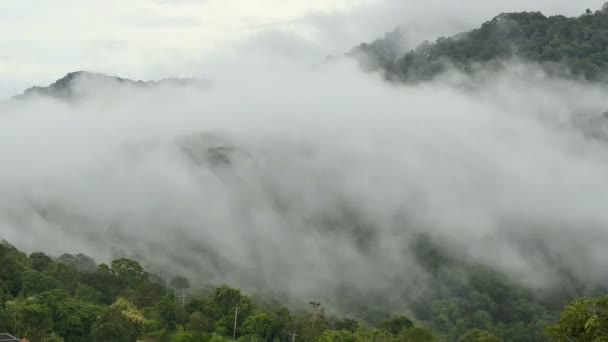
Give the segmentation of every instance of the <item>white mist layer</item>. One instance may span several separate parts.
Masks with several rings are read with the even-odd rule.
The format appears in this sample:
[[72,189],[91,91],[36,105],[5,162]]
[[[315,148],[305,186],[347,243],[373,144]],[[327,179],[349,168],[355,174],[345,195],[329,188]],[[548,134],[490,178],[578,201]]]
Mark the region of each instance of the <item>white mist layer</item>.
[[[226,283],[247,289],[275,291],[306,299],[337,291],[345,284],[361,294],[384,294],[391,301],[395,287],[410,288],[412,296],[423,289],[428,277],[411,255],[409,247],[418,232],[426,232],[466,260],[491,266],[522,285],[540,289],[560,281],[558,271],[565,269],[592,285],[600,282],[606,265],[608,181],[608,150],[604,141],[585,135],[579,123],[606,111],[606,88],[548,78],[529,66],[513,65],[503,72],[473,79],[453,74],[435,82],[416,86],[392,86],[360,72],[348,62],[337,62],[312,69],[276,64],[276,71],[242,69],[226,75],[212,90],[162,88],[145,90],[89,85],[92,91],[85,100],[71,104],[45,99],[29,99],[0,106],[0,236],[26,250],[51,253],[82,252],[107,262],[113,248],[138,256],[168,274],[182,274],[200,282]],[[206,133],[216,133],[229,158],[209,162]]]

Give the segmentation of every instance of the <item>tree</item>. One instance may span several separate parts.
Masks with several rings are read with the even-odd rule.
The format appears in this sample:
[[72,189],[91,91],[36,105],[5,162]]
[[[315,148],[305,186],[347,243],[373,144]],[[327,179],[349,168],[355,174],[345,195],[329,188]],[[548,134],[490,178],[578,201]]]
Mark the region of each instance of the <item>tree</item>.
[[358,342],[358,340],[352,332],[348,331],[339,331],[327,330],[314,340],[317,342]]
[[198,311],[197,311],[190,314],[188,321],[187,327],[189,331],[192,331],[198,334],[209,333],[213,332],[214,328],[214,322],[206,315]]
[[333,322],[333,326],[335,330],[344,330],[354,332],[360,327],[359,322],[353,319],[345,318],[347,319],[340,320]]
[[191,332],[186,331],[183,326],[178,326],[176,331],[171,337],[171,342],[195,342],[196,340],[194,336]]
[[296,326],[301,333],[301,337],[308,341],[310,341],[322,335],[324,331],[329,329],[330,325],[328,320],[325,314],[324,310],[319,302],[314,301],[310,301],[309,304],[312,310],[308,313],[297,318],[295,322],[294,322]]
[[13,296],[17,296],[21,289],[22,282],[20,274],[27,269],[28,259],[23,253],[21,253],[14,247],[3,240],[0,246],[0,280],[3,280],[0,284],[4,290]]
[[76,299],[87,302],[99,303],[101,298],[101,293],[92,287],[86,284],[82,283],[78,285],[75,291],[74,296]]
[[257,336],[265,340],[272,340],[273,335],[273,321],[272,317],[268,313],[262,312],[256,312],[249,315],[243,324],[242,330],[244,334]]
[[81,274],[76,270],[70,267],[60,263],[53,263],[44,271],[44,275],[45,274],[55,279],[59,280],[63,284],[63,288],[69,292],[73,292],[77,288],[81,281]]
[[569,304],[562,312],[559,321],[554,325],[547,329],[548,335],[557,342],[575,341],[608,341],[608,296],[596,298],[585,298],[577,300]]
[[97,269],[97,265],[94,260],[94,259],[84,254],[80,253],[75,256],[67,253],[60,256],[57,260],[58,262],[66,265],[73,268],[78,271],[82,273],[94,273]]
[[43,253],[39,252],[35,252],[35,253],[30,254],[29,258],[31,266],[34,270],[41,272],[45,270],[49,265],[53,263],[52,259]]
[[103,314],[94,324],[92,330],[92,338],[94,342],[106,342],[110,341],[123,342],[131,342],[136,341],[141,331],[141,326],[135,322],[126,318],[122,313],[120,309],[115,307],[109,307]]
[[394,44],[393,40],[386,37],[369,44],[361,44],[349,54],[359,59],[365,69],[384,71],[385,78],[392,81],[415,82],[430,80],[449,69],[454,68],[466,73],[472,73],[479,65],[492,69],[500,68],[504,61],[515,57],[535,63],[547,72],[561,77],[582,78],[592,81],[607,81],[605,74],[608,70],[605,47],[608,42],[606,31],[608,24],[608,3],[599,11],[593,12],[588,8],[581,17],[545,16],[539,12],[503,13],[482,24],[479,28],[447,38],[440,37],[433,43],[421,45],[407,53],[387,53]]
[[38,296],[40,302],[50,308],[52,317],[54,322],[54,331],[64,338],[69,342],[86,340],[90,334],[92,326],[102,312],[102,307],[92,303],[83,302],[72,297],[65,291],[56,289],[43,293]]
[[136,261],[124,258],[116,259],[112,261],[110,269],[112,273],[119,279],[124,286],[129,288],[133,288],[145,281],[149,281],[148,273],[144,271],[142,266]]
[[20,294],[25,297],[27,297],[44,292],[49,290],[63,287],[62,283],[51,277],[40,272],[32,270],[33,271],[26,271],[22,273],[22,288]]
[[123,283],[110,269],[106,264],[100,264],[97,271],[95,273],[87,274],[83,274],[82,277],[83,282],[100,293],[100,299],[101,303],[108,305],[112,303],[118,295],[119,296],[124,290],[125,286]]
[[169,331],[175,330],[177,326],[186,324],[188,319],[187,313],[183,307],[176,302],[174,293],[171,291],[166,294],[164,298],[155,305],[154,308],[155,315],[163,328]]
[[184,277],[179,276],[174,278],[170,281],[170,286],[176,290],[182,302],[182,305],[184,305],[186,298],[185,289],[186,289],[190,288],[190,284],[188,279]]
[[29,340],[36,341],[41,341],[45,335],[51,333],[53,326],[53,321],[51,311],[47,306],[32,300],[19,300],[8,303],[9,314],[12,318],[14,325],[13,330],[18,334],[28,338]]
[[170,286],[175,289],[186,289],[190,288],[190,283],[188,279],[184,277],[180,276],[176,277],[174,277],[170,282]]
[[[225,286],[190,297],[185,306],[176,301],[175,292],[151,280],[139,263],[126,259],[117,259],[109,266],[101,264],[95,273],[85,273],[65,264],[51,261],[44,255],[34,253],[28,257],[9,245],[0,244],[0,329],[43,342],[133,341],[137,339],[160,341],[232,341],[234,332],[239,342],[284,341],[294,332],[298,341],[387,342],[437,342],[439,337],[449,341],[471,342],[475,341],[496,342],[502,340],[524,342],[545,341],[549,336],[556,341],[608,341],[608,297],[581,299],[569,304],[559,317],[559,304],[570,292],[554,294],[544,297],[542,302],[525,289],[512,284],[497,273],[484,267],[442,258],[427,266],[431,275],[440,287],[421,297],[419,305],[412,306],[412,314],[426,322],[433,331],[414,325],[412,320],[404,316],[390,316],[390,311],[376,310],[358,306],[350,313],[362,321],[326,317],[323,307],[316,301],[309,302],[311,309],[293,316],[287,308],[265,298],[257,297],[253,300],[236,289]],[[172,286],[190,286],[186,279],[173,279]],[[343,292],[343,298],[355,298]],[[424,304],[429,308],[420,310]]]
[[381,323],[380,326],[381,329],[385,330],[393,335],[398,335],[404,330],[414,327],[413,322],[408,318],[404,316],[396,316],[386,321]]
[[462,336],[458,340],[458,342],[502,342],[502,339],[494,335],[487,331],[480,330],[475,328],[468,331]]
[[125,290],[125,297],[129,298],[136,306],[141,307],[148,307],[153,306],[159,302],[167,293],[166,289],[160,284],[154,283],[147,281],[143,281],[138,285],[134,288]]
[[235,317],[235,311],[238,305],[238,315],[236,315],[237,320],[236,324],[237,328],[236,335],[240,337],[243,322],[245,321],[253,309],[253,305],[251,301],[247,296],[243,296],[240,291],[224,285],[225,286],[217,287],[211,299],[211,304],[208,311],[216,321],[218,331],[220,331],[227,335],[232,333],[234,329]]
[[419,327],[413,327],[403,331],[399,336],[399,340],[405,342],[439,342],[439,338],[436,336],[429,330]]
[[224,342],[231,341],[218,334],[212,334],[212,335],[208,342]]
[[44,337],[42,341],[45,342],[65,342],[65,339],[62,337],[54,333],[51,333],[51,334]]

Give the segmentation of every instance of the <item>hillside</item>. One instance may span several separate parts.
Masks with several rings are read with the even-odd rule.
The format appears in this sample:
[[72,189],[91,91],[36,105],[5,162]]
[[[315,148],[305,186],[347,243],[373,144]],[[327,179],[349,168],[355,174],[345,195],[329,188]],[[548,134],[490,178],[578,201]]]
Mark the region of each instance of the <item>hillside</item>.
[[209,83],[201,80],[190,78],[169,78],[156,81],[137,81],[120,77],[110,76],[103,74],[84,71],[71,72],[47,86],[36,86],[26,89],[24,93],[15,97],[17,99],[22,99],[35,96],[39,96],[50,97],[60,99],[73,99],[106,88],[122,88],[126,87],[134,89],[138,89],[153,88],[163,86],[182,86],[205,87],[209,86]]
[[[323,303],[302,301],[293,311],[273,298],[248,295],[227,286],[211,287],[189,282],[188,277],[178,276],[166,279],[144,269],[138,261],[119,257],[108,264],[99,264],[84,254],[67,254],[54,258],[38,252],[27,255],[3,240],[0,244],[0,331],[7,331],[34,341],[171,341],[228,341],[235,337],[240,341],[282,341],[293,336],[295,341],[342,342],[346,341],[361,342],[374,340],[380,342],[414,341],[419,342],[454,341],[546,341],[551,337],[558,341],[565,337],[579,337],[600,336],[606,327],[604,322],[597,321],[595,327],[580,331],[587,320],[597,319],[589,310],[607,305],[605,298],[579,300],[571,304],[557,325],[551,326],[557,319],[558,311],[534,302],[526,292],[511,286],[484,270],[471,279],[471,287],[457,290],[461,295],[426,301],[420,305],[428,313],[424,320],[409,318],[386,310],[363,307],[339,317],[326,310]],[[426,258],[435,264],[436,274],[440,274],[445,262],[426,254]]]
[[[402,27],[373,42],[362,44],[350,52],[372,75],[360,71],[351,58],[328,58],[320,65],[282,64],[267,56],[259,67],[257,57],[237,43],[239,67],[211,69],[220,77],[217,88],[202,80],[174,78],[145,82],[84,71],[71,72],[48,85],[33,87],[0,105],[0,289],[0,331],[34,342],[223,342],[491,342],[608,341],[607,211],[608,191],[608,114],[606,107],[608,72],[608,3],[601,10],[576,17],[546,16],[539,12],[503,13],[473,30],[406,49]],[[166,70],[147,53],[132,70]],[[101,70],[113,69],[95,60],[46,68],[43,76],[59,68],[93,64]],[[199,62],[183,70],[196,75]]]
[[396,54],[393,47],[397,31],[371,43],[364,43],[353,49],[349,54],[360,58],[367,68],[384,71],[387,79],[406,81],[428,80],[447,70],[451,66],[463,71],[469,72],[480,66],[495,66],[506,60],[517,59],[538,63],[551,73],[594,81],[605,80],[608,68],[608,3],[601,10],[593,12],[589,10],[579,17],[546,16],[539,12],[503,13],[484,23],[479,28],[446,38],[441,36],[434,42],[424,42],[416,48],[404,54]]

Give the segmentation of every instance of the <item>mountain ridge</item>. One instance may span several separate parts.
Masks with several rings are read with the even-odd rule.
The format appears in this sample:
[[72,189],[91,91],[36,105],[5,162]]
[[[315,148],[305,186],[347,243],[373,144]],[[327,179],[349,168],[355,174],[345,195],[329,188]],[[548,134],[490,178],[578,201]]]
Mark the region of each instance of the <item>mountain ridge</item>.
[[136,80],[94,72],[86,71],[77,71],[69,72],[61,78],[46,86],[34,86],[27,89],[21,94],[14,97],[16,99],[22,99],[37,96],[49,97],[68,100],[78,97],[82,90],[87,90],[93,83],[97,84],[101,83],[106,84],[116,84],[129,86],[137,88],[152,88],[165,85],[176,86],[187,86],[206,87],[210,85],[209,82],[194,78],[178,78],[174,77],[166,78],[156,81],[152,80],[150,81]]
[[382,71],[387,80],[406,82],[430,80],[442,73],[452,68],[469,73],[473,72],[477,66],[498,67],[505,61],[516,59],[537,63],[549,73],[563,77],[583,79],[589,81],[608,81],[608,75],[608,29],[608,2],[600,10],[593,12],[588,9],[579,17],[567,17],[562,15],[546,16],[540,12],[524,12],[502,13],[473,30],[446,37],[440,37],[433,42],[426,41],[405,53],[397,54],[394,46],[399,34],[398,29],[370,43],[362,43],[349,51],[347,55],[358,59],[362,66],[369,71]]

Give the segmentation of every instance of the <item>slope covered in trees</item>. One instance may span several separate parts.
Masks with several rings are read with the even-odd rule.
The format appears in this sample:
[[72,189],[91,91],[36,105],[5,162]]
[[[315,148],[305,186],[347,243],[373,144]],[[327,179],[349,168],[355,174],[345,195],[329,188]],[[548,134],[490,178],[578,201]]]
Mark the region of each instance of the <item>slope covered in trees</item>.
[[504,13],[483,24],[479,28],[447,38],[441,37],[432,43],[425,42],[407,53],[398,55],[393,47],[395,38],[393,34],[369,44],[363,43],[351,51],[351,55],[359,56],[363,55],[367,67],[385,71],[387,78],[392,80],[411,81],[428,80],[452,67],[469,72],[481,65],[494,66],[514,58],[538,63],[549,71],[566,76],[596,81],[605,80],[608,67],[608,3],[601,10],[593,12],[589,9],[579,17],[552,16],[548,17],[539,12]]
[[189,284],[186,277],[175,277],[168,284],[161,278],[145,271],[138,262],[123,258],[114,260],[109,264],[96,265],[92,259],[82,254],[74,256],[67,254],[55,259],[40,253],[25,254],[4,241],[0,246],[0,330],[36,341],[227,341],[235,338],[240,341],[308,341],[328,342],[389,341],[565,341],[576,336],[590,340],[605,335],[608,324],[605,316],[606,298],[577,300],[567,307],[558,322],[559,306],[537,302],[526,292],[501,281],[491,273],[480,272],[469,287],[451,291],[461,293],[444,298],[427,298],[409,312],[419,317],[409,318],[402,313],[362,308],[338,317],[325,310],[323,303],[305,302],[292,310],[272,299],[248,296],[235,289],[225,286],[206,290],[196,284]]
[[93,73],[85,71],[68,72],[68,74],[47,86],[36,86],[26,89],[23,94],[18,95],[13,98],[18,99],[25,99],[36,96],[50,97],[58,99],[69,100],[74,100],[86,96],[90,92],[99,91],[105,87],[110,88],[128,87],[131,89],[136,89],[157,88],[162,86],[187,87],[196,87],[205,88],[210,86],[210,82],[191,78],[186,79],[182,78],[170,78],[157,81],[136,81],[124,78],[97,73]]
[[[196,264],[198,273],[164,277],[168,271],[155,264],[153,270],[127,257],[118,258],[107,264],[98,264],[85,254],[65,254],[55,259],[39,252],[26,254],[7,243],[0,244],[0,331],[37,341],[298,341],[343,342],[376,341],[601,341],[608,333],[607,299],[580,297],[606,294],[606,288],[594,288],[561,263],[567,256],[553,255],[538,242],[543,237],[530,234],[522,227],[522,246],[535,252],[524,255],[545,258],[542,269],[553,268],[557,280],[543,289],[531,290],[488,266],[472,260],[416,231],[408,232],[407,240],[400,240],[395,245],[409,252],[395,256],[396,263],[385,263],[385,254],[377,254],[378,263],[371,267],[386,267],[388,273],[374,276],[364,268],[356,269],[374,282],[386,275],[385,286],[374,292],[335,273],[326,273],[344,285],[337,290],[310,279],[297,279],[319,289],[324,298],[287,298],[247,294],[231,287],[200,282],[210,264],[218,264],[216,272],[232,271],[245,277],[270,267],[263,259],[245,274],[237,263],[229,264],[198,240],[188,241],[188,235],[162,246],[155,246],[154,253],[163,254],[175,246],[195,252],[190,259],[173,259],[172,265]],[[570,76],[579,76],[591,80],[601,80],[605,66],[607,13],[603,10],[576,18],[546,17],[539,13],[503,14],[474,31],[424,45],[404,55],[390,46],[398,37],[389,34],[386,40],[359,47],[376,58],[377,67],[383,68],[390,79],[411,80],[428,79],[442,72],[451,64],[470,72],[479,64],[492,64],[515,57],[539,62],[548,68],[565,65],[571,69]],[[364,256],[384,247],[376,241],[378,225],[361,214],[361,207],[345,205],[330,206],[320,216],[308,215],[316,220],[314,234],[327,241],[328,251],[343,246],[333,242],[345,240]],[[178,149],[189,166],[205,165],[216,170],[228,169],[241,151],[222,136],[192,135],[179,140]],[[94,75],[77,73],[69,75],[48,87],[31,89],[26,95],[72,98],[89,82],[138,87],[158,85]],[[39,206],[34,202],[35,213],[64,225],[61,220],[70,213],[62,208]],[[73,231],[90,223],[75,215]],[[399,228],[406,231],[409,222],[397,216]],[[301,215],[302,202],[293,202],[294,212]],[[133,238],[138,239],[152,228],[133,232]],[[590,259],[582,258],[574,264],[577,268]],[[262,241],[245,239],[244,246]],[[271,198],[280,204],[282,192]],[[569,243],[573,248],[582,249],[584,245]],[[413,268],[404,267],[410,260]],[[127,220],[126,229],[133,228]],[[228,217],[236,212],[227,210]]]

